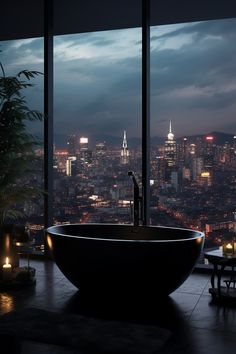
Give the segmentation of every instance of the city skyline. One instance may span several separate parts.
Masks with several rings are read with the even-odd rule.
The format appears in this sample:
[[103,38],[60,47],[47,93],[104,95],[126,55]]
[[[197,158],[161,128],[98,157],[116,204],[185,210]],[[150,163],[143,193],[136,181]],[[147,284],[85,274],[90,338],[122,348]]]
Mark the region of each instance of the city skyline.
[[[175,134],[176,138],[185,135],[204,134],[215,130],[230,133],[236,133],[235,113],[236,109],[235,95],[236,91],[236,49],[234,43],[236,38],[235,19],[228,19],[151,27],[151,131],[153,136],[165,136],[166,125],[170,119],[176,127]],[[67,135],[79,128],[81,135],[89,134],[106,134],[118,136],[126,129],[130,137],[141,137],[141,29],[130,29],[78,34],[74,35],[58,36],[54,38],[55,80],[55,93],[54,119],[55,135],[66,131]],[[1,59],[8,75],[26,68],[43,71],[43,38],[34,38],[15,41],[1,42]],[[43,108],[43,78],[39,78],[28,100],[38,109]],[[34,123],[33,129],[38,128]]]
[[[229,238],[236,229],[236,222],[234,216],[235,193],[236,139],[216,141],[213,136],[205,135],[197,138],[194,144],[188,139],[176,140],[173,125],[169,122],[164,142],[151,148],[150,165],[150,225],[165,225],[196,229],[206,232],[206,247],[215,247],[222,244],[223,240]],[[101,143],[91,148],[87,137],[80,138],[75,134],[68,137],[68,148],[61,151],[55,149],[55,184],[60,186],[56,193],[56,207],[55,222],[75,222],[78,218],[78,209],[80,213],[79,222],[124,223],[132,223],[130,210],[133,197],[132,187],[127,178],[127,171],[134,170],[138,180],[141,184],[141,173],[140,169],[141,159],[140,149],[130,149],[124,160],[125,151],[129,146],[129,140],[125,131],[118,147],[111,148]],[[70,163],[70,171],[66,169],[66,163]],[[81,140],[86,142],[81,145]],[[76,143],[80,142],[76,149]]]
[[[93,146],[94,145],[101,142],[104,142],[112,146],[121,147],[123,142],[124,136],[123,138],[124,131],[120,136],[108,135],[104,135],[102,134],[97,136],[88,134],[81,135],[76,131],[71,135],[76,135],[78,140],[82,137],[88,138],[88,143]],[[176,130],[172,129],[176,140],[180,140],[186,138],[191,139],[189,140],[195,139],[198,137],[202,137],[212,135],[215,141],[220,140],[220,141],[225,140],[225,141],[230,140],[234,138],[235,134],[229,133],[212,131],[206,132],[202,134],[189,135],[185,135],[178,137],[176,137],[175,131]],[[60,135],[54,135],[55,141],[55,147],[67,149],[67,138],[72,134],[62,134]],[[123,129],[126,133],[126,139],[128,147],[133,147],[141,146],[142,141],[141,138],[132,137],[127,134],[128,129]],[[163,144],[165,139],[168,134],[168,125],[166,128],[166,134],[162,136],[151,137],[151,145],[152,147],[156,145]]]
[[[221,141],[207,135],[196,138],[194,142],[189,139],[175,139],[175,128],[169,122],[165,132],[164,142],[150,148],[150,225],[163,225],[196,229],[206,232],[206,247],[215,247],[221,244],[224,237],[231,237],[233,230],[236,230],[235,210],[236,182],[235,174],[236,164],[236,139],[226,140],[222,137]],[[53,216],[55,224],[66,223],[115,223],[128,224],[132,223],[133,186],[128,177],[128,171],[134,171],[141,189],[142,173],[142,157],[141,148],[130,148],[129,137],[125,131],[119,139],[119,144],[115,147],[99,142],[91,147],[88,137],[79,135],[75,133],[66,137],[66,148],[60,150],[55,147],[54,151],[53,176]],[[35,204],[33,200],[23,207],[27,217],[27,225],[35,236],[37,248],[42,247],[43,211],[43,200]],[[36,152],[39,157],[36,175],[28,176],[28,182],[33,185],[42,183],[43,161],[43,149]]]

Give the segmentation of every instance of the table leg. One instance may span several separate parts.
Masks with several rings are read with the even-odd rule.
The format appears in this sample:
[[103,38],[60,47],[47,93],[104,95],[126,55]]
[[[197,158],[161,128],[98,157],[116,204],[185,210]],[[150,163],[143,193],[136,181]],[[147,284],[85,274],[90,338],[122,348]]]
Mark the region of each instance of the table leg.
[[218,269],[217,264],[213,264],[213,271],[211,275],[211,284],[212,288],[215,288],[215,276],[217,275],[218,271]]
[[217,274],[217,282],[218,296],[221,297],[221,277],[225,267],[225,265],[221,265],[221,266],[218,271]]

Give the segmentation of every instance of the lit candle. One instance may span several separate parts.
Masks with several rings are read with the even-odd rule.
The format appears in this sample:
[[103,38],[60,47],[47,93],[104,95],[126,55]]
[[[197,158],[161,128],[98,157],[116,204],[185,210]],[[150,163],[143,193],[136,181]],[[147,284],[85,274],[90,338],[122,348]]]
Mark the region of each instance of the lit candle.
[[9,280],[9,279],[11,276],[12,267],[10,263],[9,264],[9,259],[10,258],[6,257],[6,262],[3,266],[3,280],[5,281]]
[[233,247],[231,243],[228,243],[226,246],[226,253],[231,255],[233,252]]

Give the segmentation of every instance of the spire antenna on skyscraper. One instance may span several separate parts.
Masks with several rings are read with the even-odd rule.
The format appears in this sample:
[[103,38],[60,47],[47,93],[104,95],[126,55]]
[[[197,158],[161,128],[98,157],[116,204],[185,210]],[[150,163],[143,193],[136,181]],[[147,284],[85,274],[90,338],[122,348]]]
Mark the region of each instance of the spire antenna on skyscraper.
[[129,152],[128,147],[126,134],[126,130],[124,130],[123,142],[121,152],[121,164],[127,164],[129,161]]
[[123,143],[122,147],[124,148],[122,149],[127,149],[128,146],[127,143],[126,130],[124,130]]
[[172,133],[171,120],[170,121],[169,128],[169,132],[167,136],[168,138],[168,140],[173,140],[174,138],[174,134]]

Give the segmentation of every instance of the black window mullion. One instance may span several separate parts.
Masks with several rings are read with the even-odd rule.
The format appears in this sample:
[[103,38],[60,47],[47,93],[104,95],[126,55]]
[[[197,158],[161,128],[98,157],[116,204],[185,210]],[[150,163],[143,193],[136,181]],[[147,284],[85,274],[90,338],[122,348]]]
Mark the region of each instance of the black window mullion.
[[44,0],[44,112],[45,116],[44,127],[44,187],[45,191],[44,204],[44,210],[45,214],[44,219],[45,227],[47,227],[53,223],[53,0]]
[[143,225],[149,225],[149,216],[150,194],[150,0],[142,0],[142,177],[143,199]]

